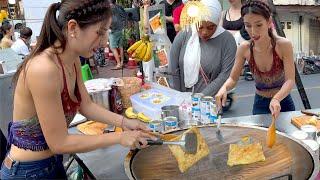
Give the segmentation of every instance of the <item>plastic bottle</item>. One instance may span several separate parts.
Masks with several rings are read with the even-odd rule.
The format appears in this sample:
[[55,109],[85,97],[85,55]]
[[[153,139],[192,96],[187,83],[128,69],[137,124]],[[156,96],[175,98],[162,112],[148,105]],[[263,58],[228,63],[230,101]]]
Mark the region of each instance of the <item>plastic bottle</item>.
[[137,77],[141,79],[142,81],[141,85],[144,85],[144,78],[143,74],[139,71],[137,73]]
[[120,114],[123,112],[123,106],[120,94],[120,91],[119,91],[117,86],[112,85],[111,88],[109,96],[110,108],[111,111],[115,113]]

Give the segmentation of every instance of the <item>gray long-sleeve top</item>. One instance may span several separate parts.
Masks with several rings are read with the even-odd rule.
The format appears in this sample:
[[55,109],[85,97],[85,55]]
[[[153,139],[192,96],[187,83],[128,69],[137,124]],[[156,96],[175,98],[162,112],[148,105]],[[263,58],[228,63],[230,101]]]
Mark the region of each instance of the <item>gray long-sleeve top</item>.
[[[201,66],[206,75],[210,79],[207,86],[200,72],[199,75],[198,81],[194,87],[194,92],[196,93],[200,92],[206,95],[214,96],[222,86],[229,76],[232,68],[234,64],[237,47],[234,38],[230,32],[226,31],[218,36],[205,42],[200,39],[201,53]],[[189,91],[190,92],[193,88],[186,88],[184,82],[184,68],[183,64],[186,45],[191,35],[191,31],[188,32],[184,31],[178,33],[171,47],[170,54],[169,70],[173,75],[173,88],[179,91],[185,92]]]

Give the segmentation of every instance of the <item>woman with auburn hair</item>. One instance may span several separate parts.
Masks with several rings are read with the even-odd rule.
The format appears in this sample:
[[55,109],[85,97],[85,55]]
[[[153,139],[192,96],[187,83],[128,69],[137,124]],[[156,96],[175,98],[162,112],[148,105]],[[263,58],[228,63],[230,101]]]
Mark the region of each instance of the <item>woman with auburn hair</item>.
[[292,43],[286,38],[275,36],[272,30],[271,12],[269,6],[263,2],[258,0],[252,0],[243,5],[241,9],[241,14],[243,18],[246,29],[251,38],[251,41],[246,41],[239,46],[237,51],[235,63],[230,76],[216,95],[216,104],[221,108],[226,102],[227,91],[233,88],[236,84],[239,78],[243,65],[247,59],[255,80],[256,92],[253,108],[253,114],[266,114],[270,113],[277,118],[280,112],[290,111],[294,111],[295,107],[292,99],[290,93],[295,83],[295,72],[293,56],[293,50]]
[[[92,102],[83,83],[81,74],[79,56],[90,57],[100,47],[105,47],[108,40],[107,36],[111,20],[111,12],[109,0],[63,0],[61,2],[51,4],[47,11],[41,31],[39,39],[35,48],[18,69],[14,78],[15,85],[14,100],[13,120],[9,125],[8,141],[10,149],[2,165],[0,179],[66,179],[66,174],[62,162],[63,158],[61,154],[85,152],[117,144],[132,148],[144,148],[147,143],[146,138],[155,138],[144,131],[148,130],[147,125],[135,120],[128,120],[122,116],[111,112]],[[121,127],[126,131],[122,132],[110,133],[99,135],[76,135],[68,133],[68,126],[78,111],[87,118]]]
[[0,28],[0,30],[3,35],[3,37],[0,42],[0,48],[4,49],[6,48],[10,48],[12,45],[13,44],[12,37],[14,33],[13,30],[13,26],[9,23],[4,23]]

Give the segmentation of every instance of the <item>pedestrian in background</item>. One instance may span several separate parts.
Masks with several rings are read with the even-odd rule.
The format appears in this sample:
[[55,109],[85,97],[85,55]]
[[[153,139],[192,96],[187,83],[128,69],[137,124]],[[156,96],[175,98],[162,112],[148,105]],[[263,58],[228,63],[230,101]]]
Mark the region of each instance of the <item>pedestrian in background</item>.
[[176,32],[173,23],[173,12],[175,9],[176,8],[182,4],[182,0],[164,0],[159,3],[165,5],[165,16],[167,32],[167,36],[168,36],[172,44],[176,35]]
[[126,12],[125,11],[122,6],[118,5],[116,1],[117,0],[112,0],[111,9],[112,7],[112,23],[110,27],[109,41],[110,43],[109,45],[117,63],[117,65],[113,68],[111,69],[115,70],[122,69],[124,58],[124,51],[123,47],[124,37],[124,29],[126,24],[127,18]]
[[241,15],[243,18],[246,29],[251,38],[251,41],[246,41],[239,46],[237,51],[236,60],[230,76],[216,95],[216,103],[219,108],[225,105],[227,95],[227,91],[232,89],[236,84],[239,78],[241,71],[246,60],[249,60],[250,69],[254,77],[256,89],[256,93],[254,101],[252,113],[254,114],[266,114],[271,113],[276,118],[279,116],[280,112],[290,111],[294,111],[295,107],[292,99],[290,93],[295,83],[295,69],[293,57],[293,49],[292,44],[288,39],[274,35],[272,28],[271,12],[269,6],[263,2],[258,0],[252,0],[243,5],[241,9]]
[[12,36],[14,35],[13,26],[9,23],[5,23],[0,27],[0,31],[3,35],[3,39],[2,37],[0,44],[0,48],[5,49],[5,48],[9,48],[11,47],[13,43]]
[[25,26],[21,23],[18,23],[14,25],[14,40],[17,40],[20,36],[20,31],[22,27],[23,27]]
[[187,0],[182,0],[182,4],[173,10],[173,22],[175,30],[177,33],[181,30],[180,23],[180,16],[185,4],[189,1]]
[[30,43],[31,37],[33,32],[32,31],[29,27],[22,27],[20,30],[20,37],[12,44],[11,49],[15,51],[17,54],[25,56],[29,55],[30,51]]
[[220,23],[224,29],[225,29],[232,33],[236,41],[237,45],[238,47],[243,41],[251,39],[245,28],[241,14],[241,10],[242,4],[246,1],[244,0],[228,0],[230,5],[230,8],[222,12]]

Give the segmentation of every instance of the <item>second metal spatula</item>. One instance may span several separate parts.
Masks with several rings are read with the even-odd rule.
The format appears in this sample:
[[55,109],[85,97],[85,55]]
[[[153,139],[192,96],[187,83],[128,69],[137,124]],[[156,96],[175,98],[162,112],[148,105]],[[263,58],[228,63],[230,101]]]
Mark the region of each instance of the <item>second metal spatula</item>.
[[183,150],[187,153],[192,154],[196,154],[197,152],[198,143],[197,140],[197,136],[195,133],[189,132],[190,133],[185,133],[182,137],[180,141],[164,141],[160,139],[156,140],[157,141],[151,140],[147,140],[149,146],[150,145],[161,145],[165,144],[170,145],[177,145],[181,146]]
[[276,133],[275,122],[275,118],[272,114],[272,122],[268,129],[267,134],[267,141],[266,143],[269,148],[273,148],[271,147],[275,144],[276,138]]

